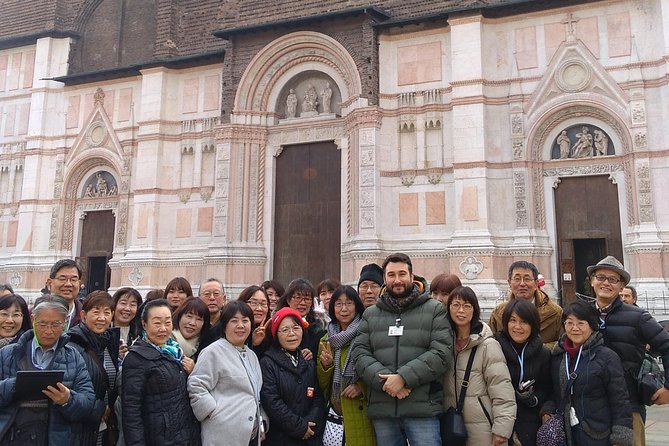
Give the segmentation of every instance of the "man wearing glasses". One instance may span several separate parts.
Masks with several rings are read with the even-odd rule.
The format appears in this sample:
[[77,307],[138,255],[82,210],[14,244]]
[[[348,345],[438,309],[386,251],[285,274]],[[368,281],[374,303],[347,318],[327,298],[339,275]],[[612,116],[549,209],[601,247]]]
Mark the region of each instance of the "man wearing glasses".
[[200,351],[221,337],[221,326],[220,321],[221,311],[227,301],[227,296],[225,292],[224,286],[222,281],[216,278],[209,278],[202,283],[199,290],[199,297],[208,307],[210,315],[210,328],[207,333],[204,333],[201,340],[201,346]]
[[383,264],[385,287],[376,304],[366,309],[361,320],[352,353],[357,372],[368,387],[368,415],[375,429],[378,445],[389,446],[411,445],[434,446],[441,445],[440,428],[438,416],[442,411],[443,393],[441,383],[444,374],[452,364],[453,340],[445,308],[441,303],[431,298],[426,283],[413,275],[411,259],[403,253],[389,255]]
[[650,345],[652,351],[660,353],[665,367],[665,387],[658,390],[652,397],[655,404],[665,404],[669,402],[669,366],[669,335],[655,319],[646,311],[636,306],[623,304],[619,295],[630,279],[630,274],[624,270],[623,266],[614,256],[607,256],[595,265],[586,268],[596,298],[595,305],[600,315],[600,330],[603,334],[605,345],[615,351],[622,361],[633,413],[633,424],[635,445],[645,445],[645,408],[640,396],[636,379],[646,350],[646,345]]
[[508,281],[510,288],[509,300],[500,304],[492,312],[489,322],[490,329],[495,333],[502,329],[502,316],[507,303],[513,299],[523,299],[534,303],[539,313],[540,319],[540,336],[544,344],[549,348],[557,341],[562,331],[562,309],[557,303],[553,302],[545,292],[538,287],[539,271],[535,265],[526,261],[516,261],[510,265],[508,272]]
[[381,267],[375,263],[371,263],[362,267],[358,283],[358,292],[365,308],[367,308],[375,304],[380,293],[383,283],[383,271]]
[[61,259],[52,266],[49,277],[46,283],[47,288],[50,294],[59,296],[65,299],[68,304],[68,314],[67,318],[68,328],[72,328],[80,323],[80,314],[82,307],[82,303],[77,297],[80,289],[80,285],[82,277],[82,271],[80,266],[75,260],[69,259]]

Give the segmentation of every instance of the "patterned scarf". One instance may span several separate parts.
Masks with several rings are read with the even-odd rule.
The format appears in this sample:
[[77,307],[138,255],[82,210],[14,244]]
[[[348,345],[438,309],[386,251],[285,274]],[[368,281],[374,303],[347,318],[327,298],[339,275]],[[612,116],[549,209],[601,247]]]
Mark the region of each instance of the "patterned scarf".
[[146,331],[142,331],[142,339],[157,349],[157,350],[180,363],[183,357],[183,351],[177,342],[173,338],[168,338],[166,343],[163,345],[157,345],[151,342],[146,335]]
[[0,348],[4,347],[8,345],[15,339],[16,339],[16,336],[11,336],[13,337],[0,338]]
[[334,367],[332,391],[332,399],[335,401],[341,401],[341,389],[357,382],[358,378],[352,358],[352,352],[350,348],[342,369],[341,362],[341,356],[342,348],[350,344],[357,334],[361,319],[360,315],[357,315],[344,332],[337,321],[330,322],[327,329],[328,335],[327,340],[334,351]]
[[413,288],[408,296],[398,298],[389,292],[387,288],[384,288],[383,292],[380,299],[393,310],[393,312],[398,314],[403,312],[404,308],[406,308],[416,300],[420,296],[423,291],[423,287],[421,283],[413,281]]

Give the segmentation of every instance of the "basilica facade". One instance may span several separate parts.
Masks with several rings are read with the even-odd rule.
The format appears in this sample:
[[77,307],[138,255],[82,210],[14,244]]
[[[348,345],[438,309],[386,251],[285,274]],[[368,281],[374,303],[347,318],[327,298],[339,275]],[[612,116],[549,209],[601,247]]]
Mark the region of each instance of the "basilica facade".
[[306,277],[315,282],[331,277],[354,283],[362,266],[399,250],[412,256],[415,273],[430,278],[443,271],[457,273],[491,308],[507,293],[507,265],[520,258],[534,262],[546,278],[547,293],[568,300],[587,291],[585,267],[610,254],[620,259],[631,273],[633,285],[650,296],[669,295],[669,150],[668,109],[669,4],[668,0],[359,2],[235,1],[17,1],[8,1],[0,30],[0,278],[30,297],[43,286],[50,264],[62,257],[79,258],[86,271],[88,290],[131,285],[142,291],[163,286],[174,276],[186,276],[194,285],[211,276],[222,279],[232,295],[250,283]]

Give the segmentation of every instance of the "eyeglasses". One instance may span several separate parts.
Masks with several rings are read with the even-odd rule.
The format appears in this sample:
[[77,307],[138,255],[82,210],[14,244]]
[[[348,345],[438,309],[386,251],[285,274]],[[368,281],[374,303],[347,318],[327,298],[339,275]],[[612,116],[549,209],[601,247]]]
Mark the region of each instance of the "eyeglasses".
[[69,282],[75,284],[73,283],[78,283],[81,279],[77,276],[65,277],[67,276],[58,276],[53,279],[61,283],[65,283]]
[[213,297],[217,298],[217,299],[222,296],[225,296],[225,293],[221,293],[217,291],[212,292],[210,291],[206,291],[201,294],[201,296],[206,298]]
[[622,281],[620,279],[616,277],[606,276],[602,274],[598,274],[593,277],[597,280],[597,281],[602,282],[606,281],[611,284],[613,285],[617,284]]
[[35,326],[41,329],[45,329],[49,328],[53,330],[59,330],[63,328],[64,326],[64,322],[60,321],[49,322],[41,321],[35,321]]
[[355,306],[355,302],[349,301],[345,302],[336,302],[334,306],[336,310],[337,309],[340,310],[345,307],[348,308],[354,308]]
[[311,296],[295,295],[294,294],[291,298],[291,300],[297,303],[303,302],[306,303],[310,303],[313,299]]
[[566,320],[564,324],[566,329],[571,329],[575,327],[578,327],[579,329],[583,329],[587,327],[589,325],[587,321],[576,321]]
[[279,333],[284,336],[289,334],[290,333],[294,334],[298,334],[302,332],[302,327],[298,325],[296,325],[292,327],[285,327],[281,329],[278,330]]
[[269,305],[265,302],[252,300],[247,301],[247,303],[250,307],[255,308],[267,308],[268,306]]
[[511,282],[516,283],[520,283],[522,282],[527,283],[531,283],[536,281],[535,277],[529,276],[524,276],[516,275],[511,278]]
[[471,304],[467,303],[463,304],[459,303],[451,303],[450,306],[454,311],[458,311],[462,309],[467,312],[472,311],[474,307]]
[[369,290],[377,291],[381,288],[378,284],[372,283],[374,284],[363,284],[359,285],[359,290],[365,292]]
[[11,313],[11,314],[5,311],[0,311],[0,318],[3,319],[9,319],[20,320],[24,317],[22,313]]

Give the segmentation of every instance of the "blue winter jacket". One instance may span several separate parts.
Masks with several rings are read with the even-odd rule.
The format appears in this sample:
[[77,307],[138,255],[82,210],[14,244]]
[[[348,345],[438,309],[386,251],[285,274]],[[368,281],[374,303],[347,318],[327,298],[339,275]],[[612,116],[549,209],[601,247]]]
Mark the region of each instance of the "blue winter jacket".
[[[49,402],[49,423],[48,430],[49,446],[55,446],[75,444],[78,440],[81,428],[79,421],[94,409],[95,397],[90,377],[83,358],[73,347],[66,345],[69,339],[67,335],[63,335],[58,341],[54,358],[50,370],[64,370],[63,384],[70,389],[71,393],[69,404],[62,406]],[[27,357],[34,335],[33,330],[28,330],[21,336],[17,342],[0,349],[0,439],[10,429],[19,408],[18,401],[15,400],[15,386],[17,371],[26,368],[21,366],[32,359]]]

